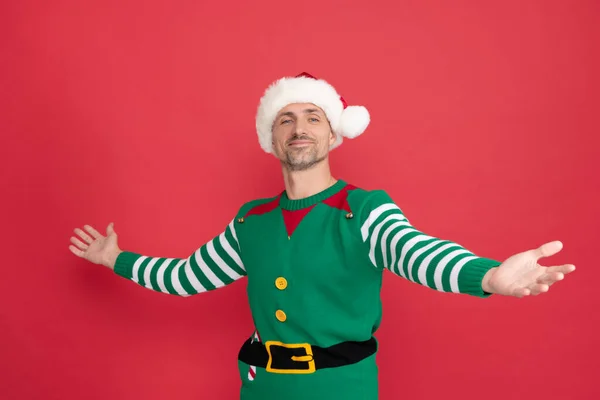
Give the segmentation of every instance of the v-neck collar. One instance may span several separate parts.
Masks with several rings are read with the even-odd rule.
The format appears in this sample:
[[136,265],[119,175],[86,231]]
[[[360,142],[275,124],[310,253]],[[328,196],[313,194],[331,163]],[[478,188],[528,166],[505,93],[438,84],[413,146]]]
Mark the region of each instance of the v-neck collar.
[[286,190],[284,190],[280,197],[280,201],[279,204],[282,209],[289,210],[298,210],[316,205],[318,203],[339,192],[346,186],[346,182],[342,180],[338,180],[336,183],[327,188],[322,191],[308,197],[293,200],[288,198]]

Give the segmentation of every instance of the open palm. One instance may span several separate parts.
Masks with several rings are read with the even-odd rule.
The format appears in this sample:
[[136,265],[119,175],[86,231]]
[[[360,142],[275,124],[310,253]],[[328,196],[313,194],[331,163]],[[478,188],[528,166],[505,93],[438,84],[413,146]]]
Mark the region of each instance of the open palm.
[[503,295],[521,297],[531,295],[537,295],[548,291],[551,285],[564,278],[565,275],[575,270],[575,266],[571,264],[567,264],[556,266],[544,267],[538,263],[540,258],[552,256],[560,251],[564,245],[559,241],[554,241],[545,244],[536,249],[529,250],[512,256],[505,260],[496,270],[491,276],[488,282],[491,292]]
[[111,222],[108,226],[106,231],[108,235],[104,236],[97,231],[92,227],[88,225],[84,225],[85,232],[77,227],[74,231],[81,239],[75,237],[71,237],[71,243],[74,243],[68,247],[74,254],[87,260],[93,263],[107,266],[111,266],[111,258],[120,251],[117,242],[117,235],[114,229],[114,224]]

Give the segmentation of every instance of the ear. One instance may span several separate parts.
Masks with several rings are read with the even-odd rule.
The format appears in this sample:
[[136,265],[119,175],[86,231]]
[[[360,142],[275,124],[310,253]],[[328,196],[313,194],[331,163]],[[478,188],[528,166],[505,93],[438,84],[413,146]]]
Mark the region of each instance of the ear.
[[336,134],[330,128],[329,145],[330,146],[331,146],[335,143],[336,139]]

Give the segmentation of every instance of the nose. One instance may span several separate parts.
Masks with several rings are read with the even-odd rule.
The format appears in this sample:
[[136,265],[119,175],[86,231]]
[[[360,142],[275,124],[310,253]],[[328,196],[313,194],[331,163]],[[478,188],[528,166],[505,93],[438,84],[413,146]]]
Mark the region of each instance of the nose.
[[308,125],[306,121],[304,121],[301,119],[300,119],[296,121],[294,128],[294,133],[298,136],[305,134],[308,132],[307,125]]

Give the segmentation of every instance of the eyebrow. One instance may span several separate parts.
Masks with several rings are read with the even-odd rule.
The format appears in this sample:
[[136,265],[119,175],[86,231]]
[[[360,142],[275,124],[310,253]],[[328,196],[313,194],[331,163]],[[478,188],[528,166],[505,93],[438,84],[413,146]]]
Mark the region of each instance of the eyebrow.
[[[314,108],[307,108],[309,109],[305,109],[302,111],[306,114],[314,113],[321,114],[319,109]],[[295,113],[291,111],[287,111],[289,112],[282,113],[278,118],[280,118],[283,116],[288,116],[292,117],[295,116]]]

